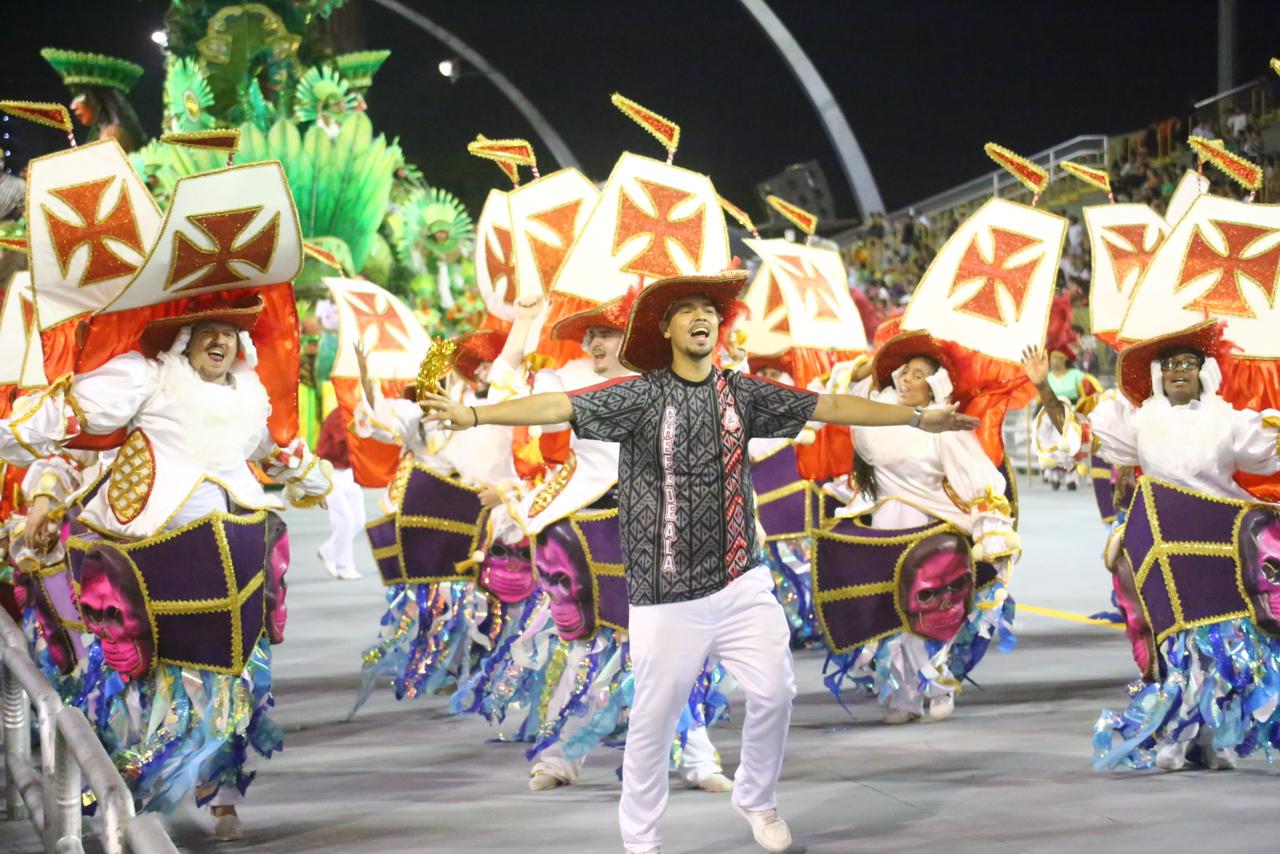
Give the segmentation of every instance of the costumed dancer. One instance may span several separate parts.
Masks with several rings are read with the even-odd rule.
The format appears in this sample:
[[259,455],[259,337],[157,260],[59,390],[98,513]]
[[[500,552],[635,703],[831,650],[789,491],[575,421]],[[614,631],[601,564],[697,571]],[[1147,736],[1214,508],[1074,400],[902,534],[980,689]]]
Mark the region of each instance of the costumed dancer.
[[[883,709],[883,721],[894,725],[921,719],[940,721],[951,715],[960,680],[977,666],[993,638],[1006,646],[1011,639],[1012,603],[1005,587],[1020,548],[1003,474],[993,465],[974,433],[927,434],[899,427],[887,429],[854,428],[853,502],[835,512],[837,519],[869,516],[869,528],[912,539],[898,587],[907,626],[850,651],[832,655],[826,667],[834,672],[825,681],[838,698],[845,678],[872,688]],[[965,355],[922,332],[907,332],[888,340],[874,355],[842,368],[852,374],[851,394],[925,410],[949,410],[958,378],[955,361]],[[827,538],[839,537],[839,530],[825,532]]]
[[[1152,504],[1131,511],[1127,524],[1109,541],[1109,559],[1135,658],[1146,681],[1123,714],[1104,711],[1095,728],[1095,765],[1101,769],[1125,765],[1179,770],[1192,760],[1211,768],[1228,768],[1259,747],[1280,746],[1274,686],[1280,682],[1280,642],[1271,608],[1280,601],[1266,568],[1280,547],[1280,515],[1273,505],[1260,504],[1232,478],[1238,471],[1271,476],[1280,470],[1277,445],[1280,411],[1236,410],[1217,394],[1223,379],[1216,356],[1225,351],[1219,324],[1209,321],[1186,330],[1135,344],[1123,351],[1116,370],[1126,398],[1103,399],[1087,418],[1101,455],[1115,465],[1142,467],[1137,500]],[[1228,499],[1228,532],[1237,515],[1241,517],[1240,539],[1221,551],[1230,565],[1238,552],[1245,574],[1240,589],[1251,589],[1256,599],[1245,615],[1191,622],[1191,614],[1229,612],[1237,577],[1231,565],[1224,584],[1195,590],[1205,601],[1195,601],[1191,589],[1164,591],[1165,611],[1175,601],[1172,625],[1152,624],[1162,594],[1146,584],[1152,557],[1137,548],[1144,542],[1155,555],[1157,576],[1166,560],[1179,583],[1187,570],[1217,576],[1211,559],[1159,557],[1164,542],[1176,543],[1184,529],[1203,527],[1190,537],[1203,540],[1202,555],[1221,531],[1208,531],[1213,511],[1195,498]],[[1027,355],[1027,375],[1038,385],[1048,416],[1038,425],[1042,433],[1060,433],[1075,416],[1059,402],[1046,382],[1046,358],[1040,350]],[[1149,515],[1154,507],[1159,519],[1154,540]],[[1145,537],[1135,526],[1140,519],[1147,527]]]
[[[533,544],[534,567],[556,635],[548,644],[535,634],[525,646],[529,668],[545,670],[532,746],[526,755],[533,761],[529,789],[539,792],[575,782],[590,751],[607,739],[624,737],[633,684],[626,634],[626,599],[608,595],[611,590],[622,594],[621,577],[605,575],[610,550],[617,551],[617,499],[618,445],[579,438],[569,433],[569,457],[519,503],[507,503],[494,514],[495,540]],[[570,361],[561,368],[537,371],[532,393],[570,392],[634,374],[621,365],[619,354],[633,293],[560,320],[551,331],[551,340],[578,343],[590,358]],[[673,767],[689,785],[712,793],[732,790],[706,729],[726,707],[724,670],[709,664],[697,678],[673,748]],[[543,428],[542,436],[571,429],[565,424]]]
[[[1070,304],[1067,297],[1059,296],[1055,300],[1051,315],[1047,347],[1050,363],[1048,382],[1060,399],[1073,408],[1093,405],[1092,396],[1101,393],[1102,387],[1096,378],[1075,366],[1078,337],[1070,326]],[[1058,449],[1037,447],[1043,478],[1055,491],[1065,485],[1068,491],[1076,491],[1084,478],[1089,455],[1087,447],[1071,455],[1062,454]]]
[[[42,516],[28,513],[25,533],[37,546],[54,542],[58,518],[73,518],[67,549],[83,623],[96,637],[77,699],[144,809],[168,810],[194,793],[199,804],[213,802],[215,834],[236,839],[242,831],[234,806],[253,778],[245,769],[249,747],[267,756],[280,745],[281,733],[269,720],[271,643],[283,640],[288,553],[279,497],[267,493],[249,463],[285,486],[284,494],[296,507],[319,504],[331,488],[326,466],[296,438],[297,324],[291,281],[301,267],[301,234],[281,165],[270,161],[189,176],[178,183],[164,219],[114,140],[107,139],[32,161],[29,243],[46,375],[59,378],[37,395],[24,398],[4,425],[0,456],[24,466],[72,447],[117,448],[108,467]],[[91,220],[104,191],[113,193],[119,243],[100,251],[100,235],[76,232],[74,222]],[[197,142],[234,152],[236,134]],[[234,259],[219,240],[235,238]],[[93,187],[88,197],[69,190]]]
[[[369,377],[366,351],[357,346],[362,396],[356,407],[353,428],[357,437],[402,447],[400,462],[381,504],[388,515],[366,526],[387,594],[388,608],[382,619],[381,640],[364,652],[364,679],[352,714],[368,698],[376,679],[390,674],[397,699],[451,691],[479,666],[478,659],[493,648],[497,633],[516,631],[504,605],[491,609],[488,595],[475,585],[477,551],[484,545],[489,511],[500,503],[502,490],[515,490],[518,483],[510,452],[511,430],[497,427],[464,437],[455,436],[424,420],[415,385],[406,386],[400,398],[388,399]],[[487,328],[464,336],[458,343],[451,394],[465,405],[479,408],[514,391],[490,385],[489,376],[493,363],[519,359],[522,339],[534,315],[525,313],[508,332]],[[412,551],[396,533],[409,516],[421,518],[410,526],[429,539]],[[458,520],[459,525],[441,524],[438,519]]]
[[[103,738],[145,809],[170,809],[194,791],[199,803],[213,802],[217,836],[237,839],[240,833],[234,805],[253,777],[244,772],[245,751],[249,744],[267,756],[280,745],[280,733],[265,715],[270,703],[270,654],[267,639],[246,631],[244,661],[230,660],[220,670],[154,661],[164,648],[157,632],[199,633],[197,625],[163,627],[160,576],[151,576],[144,594],[129,565],[148,551],[164,552],[177,540],[187,544],[186,562],[199,557],[195,546],[216,529],[237,531],[229,555],[236,572],[246,571],[245,585],[230,593],[237,609],[255,570],[262,577],[269,509],[280,508],[280,500],[266,493],[245,462],[254,460],[274,479],[288,484],[287,494],[298,504],[314,503],[329,493],[327,470],[300,442],[282,451],[266,430],[271,403],[255,372],[256,350],[248,334],[262,306],[215,308],[153,322],[140,345],[155,358],[129,351],[88,373],[62,381],[38,397],[25,398],[14,417],[5,421],[0,453],[13,463],[30,464],[36,454],[50,454],[84,432],[101,436],[125,427],[130,435],[110,468],[109,479],[89,485],[76,521],[81,526],[80,609],[87,628],[99,636],[105,667],[130,684],[121,694],[105,688],[94,711]],[[26,520],[26,536],[42,546],[57,536],[52,516],[34,505]],[[223,557],[213,552],[214,569],[221,575]],[[209,648],[212,659],[227,656]],[[257,547],[244,537],[260,536]]]
[[826,396],[716,369],[712,359],[721,329],[745,285],[745,273],[733,271],[718,275],[687,275],[656,282],[642,291],[632,307],[622,348],[622,365],[642,373],[574,393],[541,394],[473,410],[439,394],[428,398],[429,417],[460,431],[487,423],[545,425],[569,421],[579,438],[619,442],[619,521],[630,603],[629,632],[636,691],[629,723],[619,816],[624,846],[631,852],[660,851],[659,823],[667,801],[669,749],[692,682],[710,654],[717,657],[746,693],[742,758],[734,779],[733,806],[749,824],[757,842],[769,851],[784,851],[791,843],[790,830],[777,813],[776,793],[795,688],[786,618],[773,594],[770,570],[760,563],[746,443],[754,437],[795,436],[810,419],[845,424],[911,424],[929,430],[973,429],[978,421],[949,411],[883,405],[848,396]]

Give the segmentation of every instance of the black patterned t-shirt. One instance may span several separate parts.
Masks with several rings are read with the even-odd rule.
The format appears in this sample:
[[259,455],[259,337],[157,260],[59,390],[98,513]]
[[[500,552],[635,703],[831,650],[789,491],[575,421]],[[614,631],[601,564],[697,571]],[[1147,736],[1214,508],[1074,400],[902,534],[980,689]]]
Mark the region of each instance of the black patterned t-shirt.
[[612,381],[572,393],[573,427],[579,438],[620,443],[618,494],[619,516],[630,603],[639,606],[693,600],[716,592],[754,564],[758,548],[747,442],[752,438],[793,438],[810,418],[817,403],[817,394],[763,379],[715,369],[704,382],[689,382],[666,369]]

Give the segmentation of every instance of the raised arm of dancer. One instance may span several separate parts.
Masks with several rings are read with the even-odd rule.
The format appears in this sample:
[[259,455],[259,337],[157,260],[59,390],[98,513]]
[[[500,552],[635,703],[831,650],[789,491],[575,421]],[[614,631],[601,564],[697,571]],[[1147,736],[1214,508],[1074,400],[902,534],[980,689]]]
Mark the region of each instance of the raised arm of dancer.
[[514,369],[520,366],[526,355],[526,341],[529,331],[545,308],[544,300],[540,296],[531,299],[524,298],[515,302],[513,324],[497,361],[501,362],[507,366]]
[[1043,347],[1029,347],[1023,350],[1023,365],[1026,375],[1037,388],[1040,402],[1055,428],[1061,433],[1064,429],[1066,417],[1066,408],[1048,383],[1049,365],[1048,355]]
[[881,403],[854,395],[844,394],[821,394],[812,416],[812,421],[852,426],[887,426],[910,425],[929,432],[938,433],[959,430],[974,430],[980,425],[979,419],[956,412],[954,407],[918,409],[902,405]]
[[472,407],[436,394],[428,395],[422,402],[425,421],[436,422],[451,430],[464,430],[484,424],[515,426],[549,425],[570,420],[573,414],[573,408],[568,395],[557,392],[531,395],[481,407]]

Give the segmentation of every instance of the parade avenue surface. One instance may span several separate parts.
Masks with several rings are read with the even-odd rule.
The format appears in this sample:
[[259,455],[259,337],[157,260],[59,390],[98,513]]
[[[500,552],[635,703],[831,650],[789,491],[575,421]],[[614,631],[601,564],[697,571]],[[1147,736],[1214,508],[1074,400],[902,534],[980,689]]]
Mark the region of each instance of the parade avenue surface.
[[[1241,761],[1236,771],[1131,772],[1095,773],[1090,765],[1090,729],[1102,706],[1123,710],[1133,665],[1120,631],[1032,613],[1026,606],[1085,615],[1107,608],[1108,579],[1098,558],[1104,535],[1091,495],[1027,487],[1023,476],[1020,532],[1026,549],[1010,586],[1019,604],[1019,646],[1010,656],[993,652],[957,701],[954,717],[940,724],[883,725],[876,704],[857,699],[846,714],[821,684],[822,652],[796,653],[799,688],[779,797],[781,813],[792,826],[796,852],[1044,853],[1093,850],[1145,852],[1174,840],[1186,850],[1274,850],[1274,823],[1263,818],[1274,806],[1277,769],[1256,757]],[[209,813],[187,806],[167,819],[175,843],[184,850],[230,852],[612,852],[620,850],[616,816],[620,752],[601,749],[591,755],[577,785],[530,793],[523,745],[490,742],[494,733],[480,718],[450,716],[443,696],[398,702],[382,687],[351,723],[344,723],[358,685],[360,653],[373,637],[383,607],[382,590],[366,549],[358,549],[360,582],[330,580],[314,555],[327,525],[323,513],[287,512],[293,546],[287,642],[275,650],[275,718],[286,732],[285,751],[257,764],[258,776],[241,808],[246,834],[241,842],[216,844],[208,833]],[[688,789],[673,777],[663,850],[672,854],[749,854],[760,850],[724,796]],[[730,774],[737,762],[742,696],[734,693],[735,720],[710,731]],[[39,850],[28,824],[11,822],[0,851]]]

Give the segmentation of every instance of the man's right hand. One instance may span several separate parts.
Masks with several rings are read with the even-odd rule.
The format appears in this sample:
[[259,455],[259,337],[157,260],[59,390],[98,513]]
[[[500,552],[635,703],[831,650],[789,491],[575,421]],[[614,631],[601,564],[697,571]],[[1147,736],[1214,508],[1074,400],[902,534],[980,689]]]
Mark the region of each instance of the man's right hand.
[[439,394],[427,393],[419,402],[424,414],[422,419],[427,422],[437,422],[446,429],[457,431],[468,429],[476,426],[476,418],[471,407]]
[[1022,356],[1024,372],[1030,381],[1038,388],[1048,381],[1049,365],[1048,355],[1043,347],[1035,346],[1029,346],[1024,349]]

